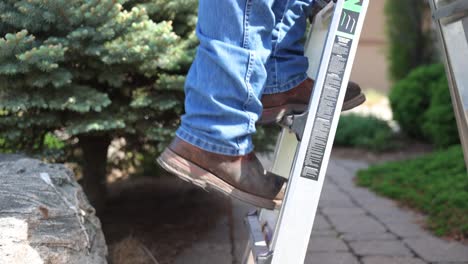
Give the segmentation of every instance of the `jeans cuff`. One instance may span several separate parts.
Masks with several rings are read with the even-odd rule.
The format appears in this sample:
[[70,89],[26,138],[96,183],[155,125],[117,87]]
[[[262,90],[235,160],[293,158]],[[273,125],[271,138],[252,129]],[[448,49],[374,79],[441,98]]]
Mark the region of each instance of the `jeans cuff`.
[[284,92],[290,90],[298,85],[308,78],[307,74],[305,73],[304,73],[289,80],[285,82],[280,84],[266,85],[263,91],[263,94],[272,94]]
[[253,145],[252,141],[250,137],[246,137],[246,139],[241,141],[238,148],[226,145],[222,145],[215,143],[209,141],[209,139],[205,139],[194,135],[194,133],[186,131],[186,130],[180,126],[176,132],[176,135],[181,139],[185,141],[206,151],[219,154],[231,156],[240,156],[245,155],[253,151]]

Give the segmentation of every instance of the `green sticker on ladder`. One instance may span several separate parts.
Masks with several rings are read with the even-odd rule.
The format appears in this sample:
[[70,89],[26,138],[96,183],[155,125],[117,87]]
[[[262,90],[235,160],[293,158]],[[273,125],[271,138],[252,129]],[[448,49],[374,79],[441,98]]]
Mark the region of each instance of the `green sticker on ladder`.
[[346,0],[343,7],[345,9],[359,13],[361,12],[362,8],[363,0]]
[[354,35],[360,15],[361,9],[362,11],[363,0],[348,0],[344,2],[342,16],[341,14],[340,23],[338,29],[338,31],[345,33],[345,34]]

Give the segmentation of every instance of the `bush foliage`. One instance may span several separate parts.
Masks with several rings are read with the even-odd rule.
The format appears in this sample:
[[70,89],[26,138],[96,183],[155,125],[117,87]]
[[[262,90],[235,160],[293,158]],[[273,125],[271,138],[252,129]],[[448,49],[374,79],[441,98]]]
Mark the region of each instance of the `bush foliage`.
[[429,108],[424,114],[424,121],[422,125],[422,129],[433,144],[438,147],[444,147],[459,143],[459,136],[456,124],[456,122],[450,94],[446,78],[441,78],[431,85],[431,100]]
[[422,66],[414,70],[405,78],[395,84],[391,91],[389,96],[394,118],[400,126],[403,132],[413,138],[429,141],[439,147],[444,147],[458,142],[458,134],[446,76],[444,66],[440,64],[431,64],[433,65]]
[[451,148],[411,160],[394,162],[373,166],[358,173],[357,180],[358,185],[369,187],[376,192],[399,201],[405,205],[418,210],[428,215],[428,227],[440,236],[451,235],[461,239],[468,238],[468,186],[467,173],[463,157],[462,148],[458,145]]
[[406,0],[386,0],[385,9],[387,30],[387,34],[389,41],[388,55],[390,75],[393,81],[398,81],[404,78],[412,70],[421,65],[427,64],[433,62],[434,46],[431,34],[431,28],[425,26],[430,19],[430,15],[428,11],[429,7],[425,0],[420,0],[410,1]]
[[353,114],[341,116],[335,138],[334,144],[338,146],[357,147],[368,149],[375,151],[382,151],[391,149],[395,146],[393,143],[394,135],[392,130],[386,121],[385,121],[373,116],[364,116]]

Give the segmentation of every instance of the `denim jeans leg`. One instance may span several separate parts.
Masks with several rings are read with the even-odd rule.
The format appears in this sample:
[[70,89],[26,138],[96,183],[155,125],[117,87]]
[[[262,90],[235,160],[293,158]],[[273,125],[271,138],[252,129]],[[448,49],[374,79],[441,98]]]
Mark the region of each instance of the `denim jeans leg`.
[[255,124],[262,110],[260,98],[267,76],[265,64],[271,52],[272,41],[271,33],[275,25],[272,7],[274,0],[199,0],[199,15],[196,32],[200,42],[195,59],[191,67],[185,83],[185,113],[182,117],[180,126],[176,133],[179,138],[207,151],[234,156],[247,154],[252,151],[253,147],[251,136],[255,131]]
[[307,78],[306,72],[308,67],[308,61],[304,54],[304,47],[302,41],[305,34],[307,19],[307,13],[314,0],[277,0],[272,8],[275,14],[276,24],[272,34],[272,53],[266,64],[268,76],[263,94],[270,94],[282,92],[292,89]]

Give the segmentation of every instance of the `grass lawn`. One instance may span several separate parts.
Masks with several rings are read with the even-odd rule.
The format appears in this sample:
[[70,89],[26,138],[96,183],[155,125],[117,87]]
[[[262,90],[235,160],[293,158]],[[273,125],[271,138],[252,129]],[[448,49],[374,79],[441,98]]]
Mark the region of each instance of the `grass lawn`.
[[358,185],[367,187],[380,194],[399,201],[404,205],[420,211],[428,215],[427,227],[440,236],[450,236],[459,239],[468,239],[468,177],[463,158],[461,146],[455,146],[448,149],[410,160],[394,162],[373,166],[358,173],[357,180]]

